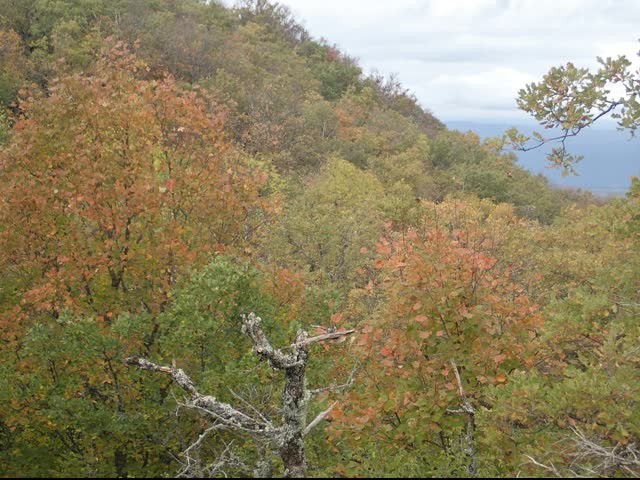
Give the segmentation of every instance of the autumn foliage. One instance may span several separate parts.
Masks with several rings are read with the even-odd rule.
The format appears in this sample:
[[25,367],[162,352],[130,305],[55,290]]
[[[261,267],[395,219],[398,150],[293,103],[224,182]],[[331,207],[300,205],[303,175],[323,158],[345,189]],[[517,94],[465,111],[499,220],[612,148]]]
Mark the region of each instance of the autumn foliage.
[[[364,323],[360,337],[355,344],[367,361],[362,378],[362,389],[351,394],[345,408],[336,415],[343,426],[335,428],[367,432],[356,434],[356,440],[365,435],[374,437],[391,435],[397,443],[413,449],[424,442],[431,442],[444,450],[451,449],[450,439],[456,436],[461,424],[455,413],[465,398],[478,407],[492,403],[486,394],[486,387],[504,385],[514,370],[531,368],[538,348],[537,333],[543,324],[538,308],[512,279],[509,270],[500,266],[496,258],[485,252],[496,242],[486,231],[451,229],[428,226],[422,229],[412,229],[402,234],[389,229],[378,244],[376,265],[383,274],[380,286],[387,301],[379,316]],[[463,203],[454,208],[464,209]]]
[[2,269],[9,270],[24,289],[20,310],[39,312],[56,317],[64,310],[93,313],[107,319],[122,310],[142,308],[154,312],[162,309],[179,270],[205,260],[209,254],[250,244],[269,206],[259,191],[266,178],[259,172],[250,170],[224,137],[225,112],[209,94],[195,87],[181,90],[172,77],[150,78],[145,64],[129,53],[122,44],[115,44],[96,65],[91,75],[69,74],[54,80],[45,95],[26,92],[21,105],[22,114],[16,124],[12,143],[2,155],[1,206]]
[[[203,395],[215,394],[216,401],[238,405],[258,423],[282,416],[282,379],[266,364],[257,364],[251,341],[241,333],[243,315],[259,315],[265,336],[289,358],[292,339],[329,335],[297,352],[312,359],[296,387],[297,409],[317,419],[312,433],[298,429],[296,449],[307,452],[302,470],[314,476],[636,476],[640,475],[640,369],[638,313],[640,309],[640,198],[637,178],[626,197],[603,200],[585,192],[560,191],[518,165],[516,156],[495,149],[502,144],[525,148],[527,139],[513,131],[500,141],[482,142],[478,135],[447,130],[394,76],[365,75],[355,60],[325,40],[314,40],[283,5],[247,0],[233,8],[198,0],[0,0],[0,476],[160,477],[174,474],[244,476],[286,473],[272,447],[248,430],[232,431],[184,406],[184,393],[167,378],[128,368],[122,359],[142,357],[176,374],[182,368]],[[556,69],[521,93],[520,106],[573,135],[618,107],[620,128],[636,130],[636,77],[625,58],[604,61],[596,73],[572,67]],[[545,110],[556,85],[578,94]],[[627,96],[612,102],[605,88],[622,86]]]

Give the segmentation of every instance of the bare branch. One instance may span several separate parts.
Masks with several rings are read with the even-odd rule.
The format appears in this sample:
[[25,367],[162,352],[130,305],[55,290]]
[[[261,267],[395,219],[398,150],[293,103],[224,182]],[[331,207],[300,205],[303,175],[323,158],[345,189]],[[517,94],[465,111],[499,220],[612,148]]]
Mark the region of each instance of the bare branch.
[[446,413],[451,414],[468,414],[469,412],[465,409],[459,408],[461,409],[448,409],[447,408]]
[[608,447],[602,444],[596,439],[589,438],[577,428],[571,427],[573,435],[566,438],[567,447],[563,449],[562,454],[572,459],[568,466],[561,470],[551,463],[545,464],[527,455],[527,457],[531,463],[559,477],[614,476],[621,473],[635,477],[640,476],[640,451],[635,443],[631,442],[624,444],[618,443],[614,446]]
[[142,358],[136,357],[130,357],[124,360],[127,365],[135,366],[143,370],[148,370],[163,373],[171,376],[173,380],[189,394],[191,398],[187,406],[199,409],[205,412],[229,426],[244,431],[249,431],[255,433],[266,433],[270,435],[274,429],[271,424],[258,421],[246,414],[234,408],[230,405],[219,401],[214,397],[200,394],[195,387],[193,382],[186,374],[183,370],[173,367],[161,366]]
[[461,409],[447,410],[447,413],[464,413],[468,417],[463,439],[464,443],[463,450],[467,458],[467,473],[470,478],[476,477],[477,469],[475,438],[475,409],[466,396],[458,368],[455,360],[451,358],[450,363],[453,370],[458,386],[459,394],[461,401]]
[[337,339],[351,334],[355,333],[355,330],[351,329],[351,330],[331,332],[307,339],[303,341],[295,343],[292,347],[299,348],[305,348],[313,344],[329,340]]
[[354,384],[357,371],[358,364],[355,364],[347,380],[344,384],[339,385],[333,384],[325,387],[321,387],[316,389],[310,390],[309,393],[313,396],[326,392],[338,393],[350,388]]
[[306,436],[319,424],[328,416],[337,404],[339,402],[334,402],[330,407],[318,414],[314,420],[307,425],[303,432],[303,437]]
[[269,423],[269,420],[254,406],[230,388],[228,389],[230,393],[237,399],[243,403],[248,408],[258,415],[265,423]]
[[570,455],[574,457],[572,465],[579,465],[583,470],[587,462],[596,473],[607,475],[613,475],[619,468],[634,476],[640,475],[640,452],[635,443],[631,442],[626,444],[617,443],[614,447],[607,447],[589,438],[582,432],[578,428],[572,427],[574,448]]
[[559,472],[557,468],[551,463],[550,465],[546,465],[539,462],[532,457],[528,455],[524,455],[529,461],[531,463],[551,473],[555,476],[560,478],[564,478],[565,476]]
[[457,366],[455,360],[451,359],[450,362],[451,365],[455,375],[459,390],[459,394],[461,398],[465,398],[465,395],[463,387]]
[[219,430],[226,427],[222,424],[215,423],[198,436],[198,439],[186,449],[184,450],[183,454],[188,454],[192,450],[199,447],[208,434],[214,431]]
[[197,449],[192,457],[190,451],[195,444],[190,447],[182,454],[185,459],[182,463],[182,468],[175,476],[179,478],[213,478],[221,476],[228,477],[228,475],[224,469],[230,467],[245,473],[250,473],[251,469],[233,453],[232,448],[234,442],[232,441],[227,444],[225,442],[225,448],[217,457],[216,461],[207,465],[203,465]]
[[125,364],[138,367],[140,369],[164,373],[170,375],[175,382],[191,395],[199,395],[193,383],[185,373],[183,370],[167,366],[161,366],[140,357],[129,357],[124,360]]
[[461,410],[447,410],[448,413],[466,413],[470,415],[475,415],[475,410],[472,404],[468,400],[465,394],[461,379],[458,368],[456,362],[452,359],[450,363],[455,375],[458,386],[459,392],[461,399]]

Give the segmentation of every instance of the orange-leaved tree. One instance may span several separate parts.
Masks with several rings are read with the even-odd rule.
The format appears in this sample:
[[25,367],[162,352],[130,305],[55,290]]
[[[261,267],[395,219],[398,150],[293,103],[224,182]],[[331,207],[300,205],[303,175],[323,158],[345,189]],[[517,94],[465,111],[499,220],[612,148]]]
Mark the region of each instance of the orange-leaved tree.
[[[534,362],[537,331],[542,321],[536,307],[520,287],[512,281],[509,269],[501,265],[489,252],[497,241],[479,227],[466,229],[431,225],[401,233],[390,231],[379,241],[377,266],[382,270],[384,278],[381,287],[387,299],[380,315],[365,324],[356,343],[367,360],[360,378],[361,387],[350,394],[351,405],[334,413],[334,419],[339,420],[338,430],[354,438],[373,437],[376,443],[384,443],[398,455],[388,465],[406,475],[454,473],[476,476],[479,468],[478,433],[476,429],[476,410],[491,406],[490,390],[506,383],[512,370],[530,368]],[[366,448],[358,453],[361,463],[372,454]]]
[[100,60],[91,75],[67,75],[51,83],[46,96],[29,96],[21,104],[23,114],[16,123],[13,142],[0,158],[1,169],[0,238],[0,268],[21,285],[23,307],[56,316],[64,310],[86,311],[109,317],[113,312],[142,307],[152,312],[161,309],[179,270],[211,252],[243,246],[251,239],[269,206],[259,192],[265,177],[262,173],[249,171],[224,137],[224,113],[209,94],[196,88],[182,90],[170,76],[157,80],[146,78],[146,67],[119,44]]

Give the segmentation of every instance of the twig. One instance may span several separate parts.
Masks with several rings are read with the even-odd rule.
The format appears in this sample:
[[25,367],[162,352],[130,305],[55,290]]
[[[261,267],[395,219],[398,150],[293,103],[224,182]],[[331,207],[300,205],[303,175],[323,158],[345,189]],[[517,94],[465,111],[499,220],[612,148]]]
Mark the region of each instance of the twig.
[[331,412],[337,404],[339,402],[334,402],[331,406],[316,416],[314,420],[307,425],[303,432],[303,437],[307,436],[311,431],[314,428],[324,420]]
[[329,391],[334,393],[341,392],[349,388],[354,384],[357,371],[358,364],[356,363],[351,371],[347,380],[344,384],[339,385],[333,384],[325,387],[321,387],[316,389],[310,390],[309,393],[313,396]]
[[292,347],[299,348],[305,348],[313,344],[346,336],[355,333],[354,329],[349,330],[332,332],[313,337],[300,342],[295,343]]

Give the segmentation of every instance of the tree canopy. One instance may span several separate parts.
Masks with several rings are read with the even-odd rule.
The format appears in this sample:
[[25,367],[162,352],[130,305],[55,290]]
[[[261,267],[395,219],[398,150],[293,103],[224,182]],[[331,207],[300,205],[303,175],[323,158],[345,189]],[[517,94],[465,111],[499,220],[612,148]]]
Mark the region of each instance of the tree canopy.
[[[9,477],[310,476],[640,476],[639,355],[640,263],[640,185],[635,181],[625,197],[603,200],[584,192],[563,191],[518,166],[517,158],[470,132],[449,131],[394,76],[365,75],[355,59],[327,40],[315,40],[284,6],[263,0],[244,1],[232,8],[201,0],[0,0],[0,475]],[[565,168],[575,164],[562,142],[610,114],[629,132],[637,131],[639,73],[623,57],[603,60],[597,72],[569,66],[553,68],[541,81],[524,87],[517,104],[547,127],[559,128],[561,145],[552,159]],[[511,132],[501,141],[525,150],[553,139]]]

